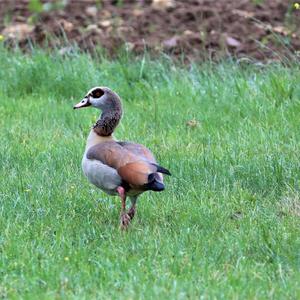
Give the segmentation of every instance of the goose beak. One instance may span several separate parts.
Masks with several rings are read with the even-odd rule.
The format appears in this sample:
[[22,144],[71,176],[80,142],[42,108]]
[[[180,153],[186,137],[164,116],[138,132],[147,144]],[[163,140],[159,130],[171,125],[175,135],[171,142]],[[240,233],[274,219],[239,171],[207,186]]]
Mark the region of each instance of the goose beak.
[[77,104],[73,106],[73,109],[77,109],[89,106],[92,104],[90,103],[88,98],[86,97],[84,98]]

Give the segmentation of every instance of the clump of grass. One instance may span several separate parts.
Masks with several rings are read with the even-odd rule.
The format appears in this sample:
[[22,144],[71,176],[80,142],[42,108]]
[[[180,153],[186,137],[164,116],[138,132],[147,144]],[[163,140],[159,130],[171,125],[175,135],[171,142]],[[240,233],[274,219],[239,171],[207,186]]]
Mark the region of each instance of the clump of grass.
[[286,194],[282,196],[281,200],[278,202],[279,214],[284,216],[289,215],[299,219],[300,215],[300,201],[299,194],[294,192],[287,192]]
[[[286,298],[295,299],[299,297],[299,230],[300,220],[294,210],[294,200],[287,201],[286,194],[299,199],[299,71],[298,65],[288,67],[278,64],[266,66],[241,66],[232,62],[226,62],[216,65],[210,63],[181,67],[164,58],[156,61],[122,58],[110,61],[102,57],[94,58],[79,52],[63,57],[55,53],[48,54],[37,49],[30,55],[8,52],[1,48],[0,89],[0,153],[1,157],[0,174],[2,178],[0,196],[0,296],[10,298],[143,298],[147,299],[216,298]],[[138,205],[138,214],[129,231],[124,234],[118,231],[119,200],[109,197],[90,185],[81,174],[80,163],[86,136],[97,112],[93,110],[72,111],[72,105],[82,97],[89,88],[96,85],[108,86],[117,91],[124,100],[125,115],[116,135],[118,139],[138,141],[151,148],[162,164],[170,169],[173,177],[166,179],[167,190],[161,194],[149,193],[142,196]]]

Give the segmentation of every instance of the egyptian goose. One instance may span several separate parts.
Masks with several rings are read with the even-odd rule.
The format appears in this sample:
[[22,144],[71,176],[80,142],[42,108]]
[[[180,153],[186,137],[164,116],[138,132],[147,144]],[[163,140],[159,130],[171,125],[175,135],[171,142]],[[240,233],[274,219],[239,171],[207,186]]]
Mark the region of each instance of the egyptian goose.
[[[121,198],[122,206],[120,220],[120,225],[122,229],[126,229],[135,214],[137,198],[143,192],[150,190],[159,192],[164,190],[163,174],[171,175],[168,170],[158,165],[151,151],[142,145],[129,142],[118,141],[114,138],[113,133],[119,122],[122,116],[122,106],[120,98],[117,94],[107,87],[93,87],[79,103],[74,106],[75,109],[92,106],[102,111],[100,117],[91,130],[88,137],[82,161],[82,168],[85,175],[90,182],[108,194],[113,195],[117,195]],[[129,196],[131,201],[131,208],[126,212],[126,197]]]

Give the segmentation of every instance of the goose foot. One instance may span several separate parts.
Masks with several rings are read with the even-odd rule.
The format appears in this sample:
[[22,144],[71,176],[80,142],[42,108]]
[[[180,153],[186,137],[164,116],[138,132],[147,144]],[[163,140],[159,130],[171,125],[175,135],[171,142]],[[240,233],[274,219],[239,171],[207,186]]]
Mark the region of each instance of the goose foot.
[[129,209],[128,213],[127,213],[130,218],[131,221],[134,217],[136,212],[136,208],[137,207],[133,206]]
[[118,193],[121,199],[122,206],[120,220],[120,229],[124,230],[127,229],[128,226],[131,220],[130,216],[126,213],[126,193],[124,188],[120,186],[117,189],[117,193]]
[[130,224],[131,218],[129,215],[129,213],[128,215],[125,211],[125,213],[121,213],[120,222],[120,229],[125,230],[127,229],[129,224]]

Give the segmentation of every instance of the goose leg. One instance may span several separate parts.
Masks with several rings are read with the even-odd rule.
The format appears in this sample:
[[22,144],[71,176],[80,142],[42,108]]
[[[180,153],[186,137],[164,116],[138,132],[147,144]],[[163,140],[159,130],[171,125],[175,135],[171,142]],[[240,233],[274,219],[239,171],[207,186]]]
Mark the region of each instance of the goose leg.
[[122,205],[120,219],[120,227],[121,229],[125,229],[127,228],[129,224],[131,219],[129,215],[126,212],[126,193],[124,188],[120,186],[117,189],[117,191],[121,199]]
[[128,212],[128,215],[130,218],[131,221],[134,217],[136,212],[136,208],[137,196],[133,196],[131,197],[130,198],[131,202],[131,206]]

